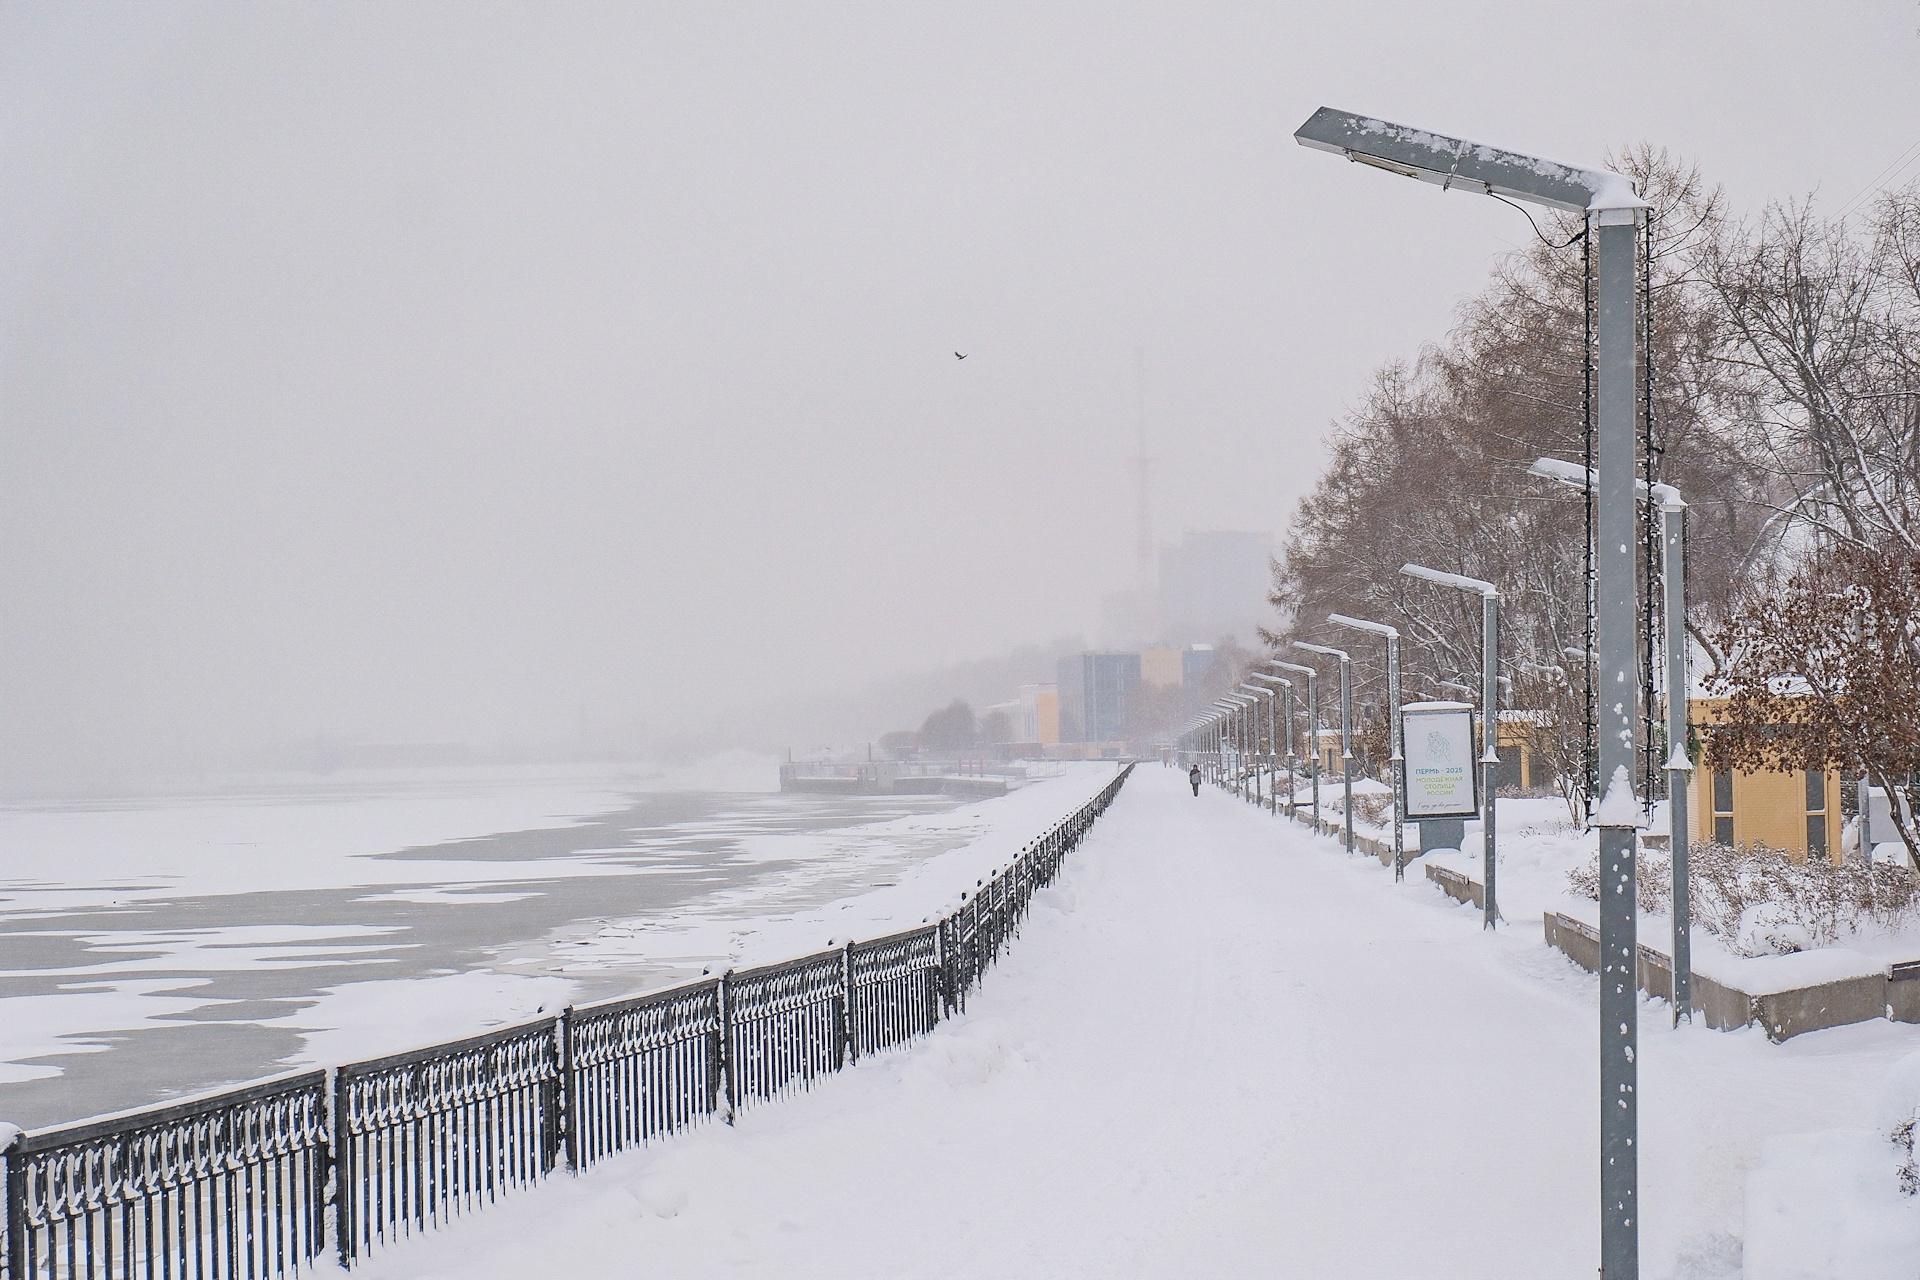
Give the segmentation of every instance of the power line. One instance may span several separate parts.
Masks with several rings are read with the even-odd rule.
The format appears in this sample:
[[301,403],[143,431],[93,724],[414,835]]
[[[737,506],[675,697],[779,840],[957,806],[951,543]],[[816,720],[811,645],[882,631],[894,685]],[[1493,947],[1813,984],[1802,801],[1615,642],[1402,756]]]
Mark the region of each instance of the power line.
[[1860,203],[1863,198],[1885,186],[1896,170],[1905,168],[1909,161],[1920,153],[1920,139],[1916,139],[1848,201],[1841,208],[1837,216],[1844,219]]

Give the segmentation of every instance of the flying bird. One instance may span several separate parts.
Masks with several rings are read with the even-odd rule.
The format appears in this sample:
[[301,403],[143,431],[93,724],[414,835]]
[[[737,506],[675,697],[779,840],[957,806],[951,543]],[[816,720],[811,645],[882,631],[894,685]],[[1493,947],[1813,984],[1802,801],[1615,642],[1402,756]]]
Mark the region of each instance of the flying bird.
[[953,354],[957,360],[963,360],[968,357],[964,354],[956,351]]

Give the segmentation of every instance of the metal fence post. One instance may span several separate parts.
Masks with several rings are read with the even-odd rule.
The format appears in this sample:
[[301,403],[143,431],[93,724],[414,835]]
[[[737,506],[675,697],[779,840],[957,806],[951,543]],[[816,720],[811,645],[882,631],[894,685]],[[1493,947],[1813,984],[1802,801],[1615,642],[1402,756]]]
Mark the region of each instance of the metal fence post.
[[578,1084],[574,1071],[576,1047],[573,1005],[569,1004],[563,1010],[558,1020],[559,1049],[558,1094],[558,1109],[561,1150],[565,1165],[570,1171],[577,1173],[581,1163],[579,1147]]
[[23,1133],[16,1133],[4,1151],[5,1195],[6,1258],[10,1280],[27,1280],[24,1167],[24,1159],[20,1150]]
[[944,1016],[951,1016],[952,1008],[951,977],[949,967],[951,961],[947,933],[949,925],[948,918],[942,915],[935,924],[935,965],[934,969],[935,997],[932,1021],[936,1023]]
[[838,1006],[838,1044],[836,1048],[836,1069],[842,1068],[855,1059],[857,1050],[854,1043],[853,1026],[853,1001],[854,995],[852,953],[852,943],[850,939],[842,948],[840,970],[841,991]]
[[542,1143],[543,1175],[550,1172],[562,1163],[565,1126],[564,1112],[566,1063],[566,1049],[560,1019],[554,1019],[550,1026],[555,1064],[554,1076],[541,1090],[540,1103],[543,1125]]
[[355,1226],[351,1193],[354,1171],[349,1113],[349,1085],[344,1073],[335,1068],[332,1074],[331,1087],[328,1092],[331,1100],[330,1155],[333,1208],[332,1220],[337,1255],[341,1268],[349,1267],[353,1258]]
[[715,1055],[720,1087],[716,1094],[716,1104],[724,1100],[724,1122],[733,1126],[738,1105],[737,1071],[733,1056],[731,978],[733,973],[730,968],[719,978],[716,995],[718,1016],[716,1021],[717,1051]]

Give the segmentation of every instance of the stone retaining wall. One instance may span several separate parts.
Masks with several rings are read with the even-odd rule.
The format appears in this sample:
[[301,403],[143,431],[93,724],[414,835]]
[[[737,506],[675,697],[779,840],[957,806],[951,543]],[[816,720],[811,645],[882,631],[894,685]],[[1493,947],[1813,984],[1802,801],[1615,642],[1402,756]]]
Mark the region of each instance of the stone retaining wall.
[[[1920,963],[1893,966],[1887,971],[1774,992],[1752,994],[1694,971],[1691,981],[1693,1008],[1712,1029],[1733,1030],[1758,1022],[1771,1040],[1777,1043],[1806,1032],[1882,1018],[1909,1023],[1920,1022]],[[1592,925],[1561,913],[1548,912],[1543,919],[1546,942],[1589,971],[1599,971],[1599,934]],[[1673,988],[1671,961],[1668,956],[1642,943],[1638,948],[1636,968],[1638,986],[1649,995],[1671,1000]]]

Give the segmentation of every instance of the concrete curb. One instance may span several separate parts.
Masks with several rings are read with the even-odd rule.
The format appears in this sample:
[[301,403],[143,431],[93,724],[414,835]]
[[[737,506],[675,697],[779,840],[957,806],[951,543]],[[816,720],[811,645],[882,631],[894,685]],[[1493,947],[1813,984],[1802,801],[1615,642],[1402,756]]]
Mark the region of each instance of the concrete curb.
[[[1907,1023],[1920,1022],[1920,962],[1892,966],[1889,971],[1755,995],[1696,972],[1692,975],[1692,1008],[1715,1030],[1737,1030],[1757,1022],[1775,1044],[1807,1032],[1881,1019]],[[1599,972],[1599,940],[1596,928],[1564,913],[1547,912],[1542,919],[1546,941],[1587,971]],[[1646,994],[1671,1001],[1673,988],[1670,957],[1642,943],[1636,961],[1637,986]]]
[[[1735,1031],[1758,1022],[1775,1044],[1807,1032],[1879,1019],[1920,1024],[1920,960],[1893,965],[1885,972],[1755,995],[1696,972],[1692,975],[1692,1005],[1709,1028]],[[1542,919],[1546,943],[1589,972],[1599,972],[1599,936],[1593,925],[1562,913],[1547,912]],[[1636,961],[1637,986],[1647,995],[1671,1001],[1673,986],[1670,957],[1642,943]],[[1445,866],[1425,865],[1425,877],[1452,900],[1484,909],[1484,886],[1469,876]],[[1344,841],[1344,824],[1324,818],[1317,822],[1303,809],[1290,813],[1280,814],[1334,840]],[[1392,866],[1392,842],[1355,834],[1354,847]],[[1410,848],[1405,855],[1410,864],[1421,852]]]

